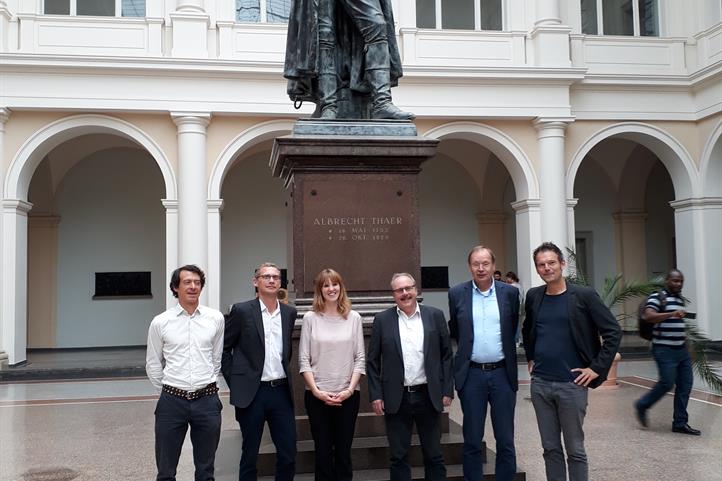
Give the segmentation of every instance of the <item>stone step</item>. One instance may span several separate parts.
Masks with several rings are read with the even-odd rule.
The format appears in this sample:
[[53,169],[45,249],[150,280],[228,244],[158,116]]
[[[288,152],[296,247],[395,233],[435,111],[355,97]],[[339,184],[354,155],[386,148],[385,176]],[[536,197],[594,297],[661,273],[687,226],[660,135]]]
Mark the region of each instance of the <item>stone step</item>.
[[[352,447],[352,461],[355,470],[380,469],[388,466],[389,450],[386,435],[373,437],[355,438]],[[461,435],[447,433],[442,435],[441,440],[442,454],[446,464],[460,464],[462,460],[462,452],[463,440]],[[297,442],[296,473],[313,473],[315,459],[313,441],[307,440]],[[257,464],[259,476],[271,476],[275,471],[275,448],[271,442],[261,446]],[[409,454],[409,461],[412,466],[423,466],[423,457],[417,434],[413,435],[411,448]]]
[[[379,469],[354,470],[353,476],[355,481],[390,481],[390,474],[388,468],[381,468]],[[463,469],[461,464],[446,464],[447,474],[445,481],[463,481]],[[490,450],[487,454],[487,458],[491,461],[484,465],[483,481],[495,481],[494,466],[494,454]],[[413,466],[411,469],[411,479],[414,481],[420,481],[424,480],[424,468],[421,466]],[[295,476],[294,481],[314,481],[314,473],[300,473]],[[513,481],[526,481],[526,477],[524,472],[517,472]],[[260,481],[273,481],[273,476],[265,476],[257,478]],[[220,481],[225,481],[221,478],[216,478]]]
[[[355,437],[359,438],[365,437],[386,436],[386,431],[384,417],[375,415],[373,412],[362,412],[358,414],[355,431]],[[299,441],[304,440],[311,440],[312,438],[309,421],[307,416],[296,416],[296,426],[297,438]],[[441,433],[448,433],[450,428],[449,419],[449,415],[446,411],[441,414]],[[416,428],[414,424],[413,432],[416,433]]]

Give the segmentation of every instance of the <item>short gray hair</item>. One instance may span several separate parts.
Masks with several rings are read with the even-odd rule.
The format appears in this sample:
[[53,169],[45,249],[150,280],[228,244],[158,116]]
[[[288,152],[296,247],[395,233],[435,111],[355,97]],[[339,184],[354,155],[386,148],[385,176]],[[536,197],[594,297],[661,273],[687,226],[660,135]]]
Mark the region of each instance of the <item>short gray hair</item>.
[[394,273],[392,276],[390,283],[391,286],[396,279],[400,277],[407,277],[411,279],[415,286],[416,282],[414,278],[411,274],[404,272],[400,272],[398,273]]

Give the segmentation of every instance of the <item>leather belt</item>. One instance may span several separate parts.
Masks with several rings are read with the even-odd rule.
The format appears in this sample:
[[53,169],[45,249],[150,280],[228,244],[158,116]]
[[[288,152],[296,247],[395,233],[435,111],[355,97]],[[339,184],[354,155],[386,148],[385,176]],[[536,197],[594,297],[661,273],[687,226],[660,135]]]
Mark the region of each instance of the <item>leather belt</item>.
[[276,379],[267,381],[261,381],[260,385],[264,386],[275,387],[287,384],[287,378],[278,378],[280,379]]
[[505,359],[496,362],[486,363],[478,363],[470,360],[470,366],[473,368],[479,369],[483,371],[489,371],[497,369],[505,366]]
[[187,391],[168,385],[162,385],[162,391],[168,394],[191,401],[210,395],[216,394],[219,390],[218,385],[214,382],[198,390],[194,391]]
[[404,386],[404,391],[411,393],[417,392],[424,391],[427,389],[427,384],[417,384],[419,385]]

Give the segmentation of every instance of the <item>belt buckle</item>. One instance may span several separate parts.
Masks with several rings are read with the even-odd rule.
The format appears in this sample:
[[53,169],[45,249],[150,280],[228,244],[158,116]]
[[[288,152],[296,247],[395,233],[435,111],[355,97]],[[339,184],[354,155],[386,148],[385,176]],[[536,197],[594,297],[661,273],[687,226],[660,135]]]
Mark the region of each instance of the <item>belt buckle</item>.
[[193,400],[193,398],[194,392],[190,391],[187,391],[185,396],[188,401]]
[[270,385],[273,389],[274,388],[281,385],[281,379],[275,379],[270,381]]

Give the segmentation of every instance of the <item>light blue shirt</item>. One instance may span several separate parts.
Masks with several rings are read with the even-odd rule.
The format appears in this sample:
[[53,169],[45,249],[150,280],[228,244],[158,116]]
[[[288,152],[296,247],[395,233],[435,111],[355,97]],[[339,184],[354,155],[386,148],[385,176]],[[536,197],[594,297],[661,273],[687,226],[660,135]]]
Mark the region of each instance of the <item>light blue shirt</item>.
[[482,292],[472,279],[472,308],[474,336],[471,360],[475,362],[482,363],[498,362],[504,358],[502,346],[500,316],[494,283],[488,291]]

